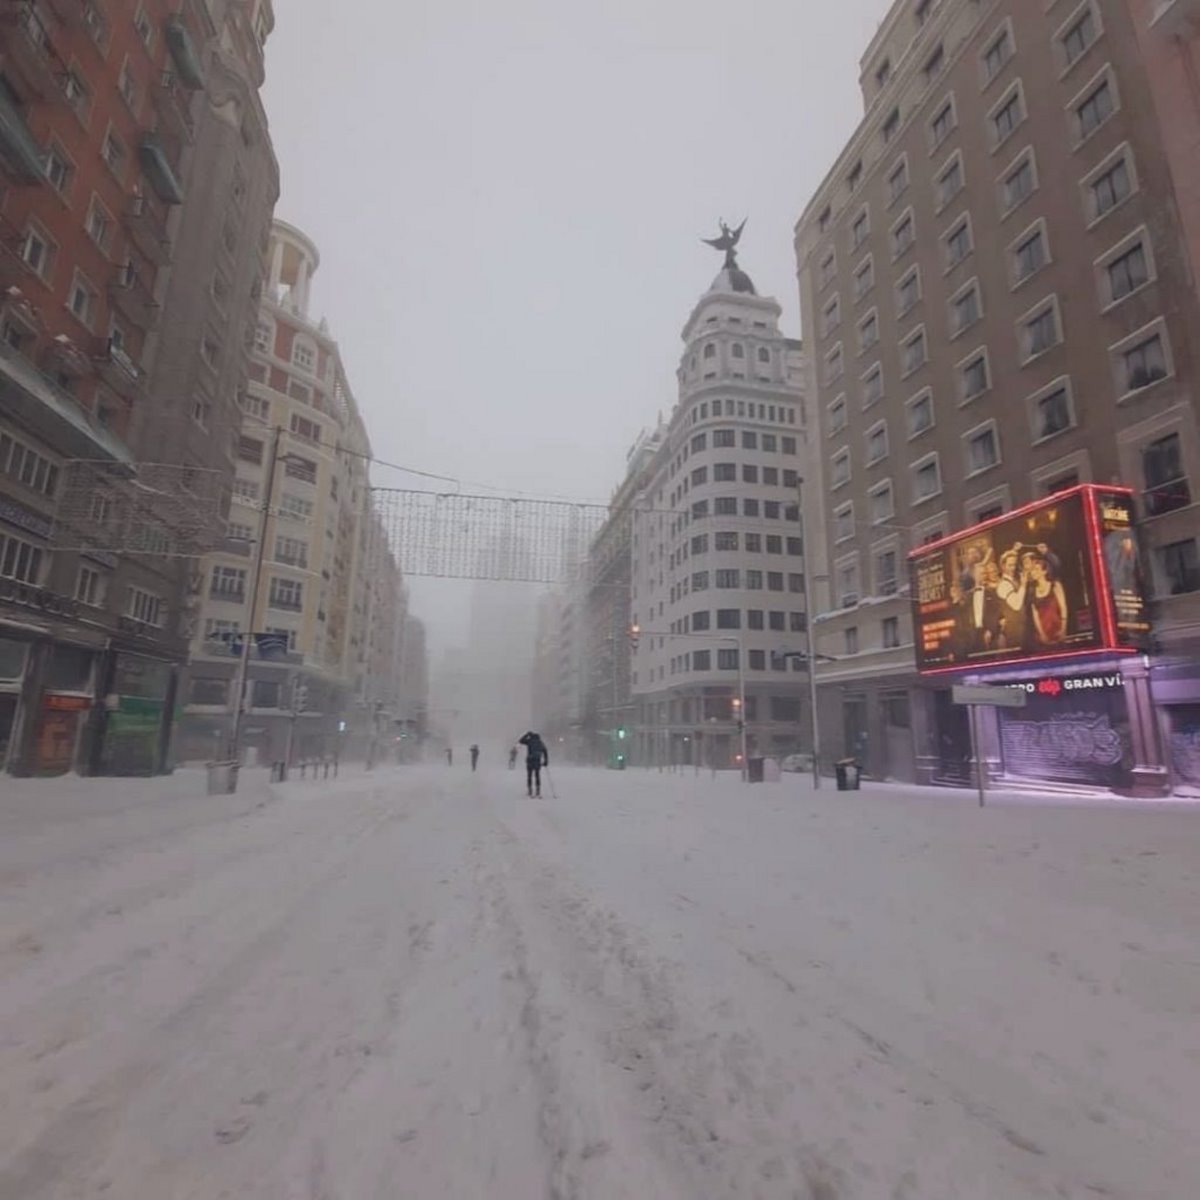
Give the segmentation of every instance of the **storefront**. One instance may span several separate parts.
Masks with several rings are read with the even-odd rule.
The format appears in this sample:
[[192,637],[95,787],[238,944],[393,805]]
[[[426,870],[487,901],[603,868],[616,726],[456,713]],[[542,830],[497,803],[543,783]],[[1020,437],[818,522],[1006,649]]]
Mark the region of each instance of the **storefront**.
[[1186,794],[1200,794],[1200,665],[1195,660],[1167,662],[1155,666],[1152,672],[1152,695],[1158,708],[1168,764],[1175,789]]
[[169,706],[174,690],[174,665],[168,662],[121,651],[115,658],[112,678],[106,694],[102,737],[98,744],[97,773],[112,775],[149,775],[164,771],[166,755],[166,738],[170,727]]

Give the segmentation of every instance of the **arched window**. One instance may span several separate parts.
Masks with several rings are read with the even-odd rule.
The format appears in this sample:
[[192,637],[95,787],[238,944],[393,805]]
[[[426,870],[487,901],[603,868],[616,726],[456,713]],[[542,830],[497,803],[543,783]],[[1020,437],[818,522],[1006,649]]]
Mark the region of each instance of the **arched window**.
[[715,344],[711,342],[705,345],[703,353],[704,360],[710,359],[715,357],[716,352],[716,348]]
[[760,363],[769,363],[770,359],[770,355],[768,349],[760,347],[757,353],[757,358]]
[[738,359],[742,359],[745,357],[744,348],[741,343],[734,343],[732,347],[732,356]]
[[310,342],[297,336],[293,342],[292,353],[292,362],[302,370],[311,374],[315,373],[317,356],[316,347]]

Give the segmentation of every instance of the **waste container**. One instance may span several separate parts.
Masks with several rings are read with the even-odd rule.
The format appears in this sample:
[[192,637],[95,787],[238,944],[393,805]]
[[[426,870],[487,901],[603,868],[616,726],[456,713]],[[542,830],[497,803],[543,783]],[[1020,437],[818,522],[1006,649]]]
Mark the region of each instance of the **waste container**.
[[836,783],[838,791],[860,790],[860,765],[854,757],[838,760],[835,764]]
[[751,783],[760,783],[764,782],[764,757],[749,757],[747,761],[747,781]]
[[223,761],[207,763],[207,795],[218,795],[231,794],[236,793],[239,764],[235,761]]

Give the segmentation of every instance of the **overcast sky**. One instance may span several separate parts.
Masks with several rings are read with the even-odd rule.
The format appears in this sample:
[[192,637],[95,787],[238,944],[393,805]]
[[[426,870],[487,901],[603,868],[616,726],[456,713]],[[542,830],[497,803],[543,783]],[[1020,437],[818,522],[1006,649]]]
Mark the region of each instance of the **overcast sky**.
[[[739,257],[759,289],[783,304],[785,333],[800,334],[791,228],[860,116],[857,62],[889,0],[746,0],[738,5],[710,0],[403,0],[280,0],[267,55],[265,100],[283,177],[278,215],[307,231],[322,251],[313,302],[337,337],[377,458],[502,489],[604,501],[623,474],[625,451],[641,429],[673,405],[682,323],[720,266],[720,256],[697,240],[717,233],[717,220],[749,218]],[[376,470],[376,484],[405,487],[410,478]]]

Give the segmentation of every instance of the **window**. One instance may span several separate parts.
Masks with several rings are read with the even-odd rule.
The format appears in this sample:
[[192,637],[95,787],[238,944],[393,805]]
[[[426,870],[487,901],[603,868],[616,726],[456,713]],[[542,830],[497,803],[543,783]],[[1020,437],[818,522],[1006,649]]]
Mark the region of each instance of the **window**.
[[1125,393],[1139,390],[1168,377],[1168,367],[1163,339],[1161,333],[1154,333],[1120,353],[1121,380]]
[[859,352],[863,353],[873,347],[879,340],[877,316],[873,311],[859,323]]
[[1189,485],[1183,463],[1181,440],[1177,433],[1171,433],[1148,444],[1142,449],[1142,467],[1146,490],[1144,496],[1145,509],[1149,516],[1157,516],[1189,505],[1191,501]]
[[894,503],[892,486],[890,480],[872,490],[869,496],[870,517],[873,524],[883,523],[891,518],[894,514]]
[[832,458],[831,485],[834,489],[849,482],[851,471],[849,450],[842,450]]
[[762,590],[763,586],[763,574],[761,570],[748,569],[745,573],[745,586],[747,590]]
[[775,434],[763,433],[761,439],[762,451],[773,453],[777,451],[777,440]]
[[1200,590],[1200,556],[1195,539],[1189,539],[1161,546],[1157,552],[1159,570],[1166,594],[1177,595]]
[[297,338],[293,344],[291,362],[310,374],[315,372],[316,362],[316,350],[312,344]]
[[[835,252],[831,249],[821,263],[819,274],[819,286],[823,287],[829,284],[836,275],[836,265]],[[705,357],[711,357],[706,346]]]
[[257,323],[254,339],[255,350],[265,353],[269,353],[273,350],[274,338],[274,324],[269,320],[261,317]]
[[154,26],[143,5],[139,5],[133,22],[136,33],[147,50],[151,49],[154,39]]
[[281,516],[301,521],[308,521],[313,515],[313,504],[311,500],[291,494],[285,493],[280,497],[279,512]]
[[990,81],[995,78],[1012,56],[1013,52],[1013,43],[1010,30],[1006,25],[992,40],[985,49],[983,55],[983,64],[985,80]]
[[875,584],[875,591],[877,595],[885,596],[894,594],[898,587],[898,553],[895,547],[877,551],[874,562]]
[[896,292],[897,311],[899,316],[904,316],[916,305],[920,298],[920,279],[919,268],[913,267],[901,280],[897,285]]
[[111,217],[97,198],[93,196],[89,208],[86,220],[86,231],[93,242],[103,251],[107,252],[111,238],[113,226],[113,222]]
[[912,465],[914,502],[921,502],[941,493],[940,471],[937,456],[933,454],[922,459]]
[[1060,341],[1056,306],[1052,303],[1047,303],[1033,315],[1025,319],[1021,327],[1023,358],[1027,361],[1045,352]]
[[1101,174],[1088,185],[1090,221],[1098,220],[1120,204],[1130,195],[1133,186],[1128,155],[1123,153],[1116,162],[1104,168]]
[[734,463],[716,463],[713,468],[713,478],[715,482],[737,481],[737,465]]
[[757,449],[758,445],[757,433],[750,431],[744,431],[742,434],[742,448],[749,450]]
[[933,148],[935,149],[943,143],[955,127],[956,119],[953,101],[951,97],[945,101],[935,114],[930,124],[930,134]]
[[691,577],[691,589],[693,592],[707,590],[709,586],[709,573],[706,571],[694,572]]
[[843,355],[840,343],[826,356],[825,365],[825,384],[831,384],[841,377],[843,370]]
[[38,228],[32,226],[27,229],[21,249],[21,255],[25,262],[35,274],[44,279],[48,278],[53,260],[53,246],[48,237]]
[[829,419],[829,427],[828,431],[830,435],[835,435],[843,430],[847,423],[847,408],[844,394],[832,402],[828,407]]
[[900,119],[900,113],[898,108],[894,108],[885,120],[882,127],[882,133],[884,144],[890,142],[897,132],[899,127]]
[[0,578],[10,579],[35,586],[40,583],[43,563],[43,558],[48,557],[41,548],[23,540],[0,532]]
[[887,456],[888,448],[886,424],[881,422],[867,431],[865,441],[866,461],[868,465],[872,465]]
[[946,251],[947,269],[951,269],[960,264],[971,252],[973,248],[973,242],[969,217],[963,216],[946,236],[944,242]]
[[717,651],[717,665],[719,670],[738,670],[739,653],[737,648],[719,648]]
[[862,299],[872,287],[874,282],[873,260],[869,255],[856,270],[854,274],[853,291],[855,301]]
[[918,28],[923,27],[932,14],[934,6],[934,0],[918,0],[914,14]]
[[[744,359],[745,355],[743,343],[733,343],[731,349],[731,354],[734,359]],[[719,411],[718,406],[720,401],[714,401],[714,415],[718,415]]]
[[303,582],[278,576],[271,576],[268,595],[268,606],[281,609],[299,611],[303,606]]
[[244,600],[247,571],[242,568],[220,565],[214,565],[212,572],[209,593],[211,598],[240,601]]
[[692,555],[698,555],[707,553],[709,546],[709,539],[707,534],[696,535],[691,538],[690,551]]
[[958,336],[978,321],[981,315],[981,307],[978,283],[973,280],[951,301],[951,336]]
[[691,515],[694,520],[703,519],[709,515],[709,504],[707,500],[693,502],[691,509]]
[[1063,57],[1069,67],[1079,60],[1096,39],[1097,31],[1095,16],[1090,6],[1077,18],[1069,26],[1059,39]]
[[1033,402],[1034,441],[1043,441],[1069,429],[1073,425],[1072,406],[1067,386],[1063,384],[1054,384],[1048,392],[1036,397]]
[[754,553],[761,553],[762,549],[762,535],[758,533],[746,533],[744,536],[744,547],[747,552]]
[[847,655],[856,655],[859,651],[858,631],[857,627],[849,627],[844,630],[844,653]]
[[712,443],[714,448],[731,448],[735,446],[736,442],[736,438],[735,431],[728,429],[721,429],[713,431],[713,441]]
[[757,670],[761,671],[766,669],[765,655],[765,651],[752,649],[748,651],[748,665],[750,670]]
[[909,177],[907,159],[903,157],[894,167],[888,177],[887,184],[889,206],[897,201],[903,194],[908,186]]
[[1000,461],[998,438],[994,424],[990,422],[965,435],[967,466],[967,475],[974,475],[989,469]]
[[81,120],[86,120],[90,109],[90,94],[76,72],[72,70],[68,70],[63,77],[63,90],[65,98]]
[[926,360],[926,343],[923,329],[917,331],[904,342],[902,348],[902,362],[903,372],[906,376],[917,370]]
[[945,208],[964,187],[964,175],[961,155],[957,153],[938,175],[937,188],[938,208]]
[[308,565],[308,544],[303,540],[283,535],[277,535],[275,543],[275,561],[282,564],[306,569]]
[[1004,143],[1024,118],[1023,98],[1019,87],[1014,87],[991,114],[993,148],[997,148]]
[[79,321],[90,329],[93,321],[97,304],[97,294],[77,272],[72,282],[68,298],[68,306],[71,312]]
[[893,258],[898,258],[912,245],[914,238],[914,225],[912,215],[907,213],[897,224],[892,232],[892,250]]
[[213,334],[205,334],[202,338],[200,344],[200,355],[204,362],[215,370],[218,363],[220,348],[218,339]]
[[884,649],[895,648],[901,646],[900,637],[899,618],[894,616],[885,618],[881,621],[882,644]]
[[853,503],[840,506],[834,513],[834,542],[841,542],[850,540],[854,537],[855,527],[853,512]]
[[58,468],[47,459],[10,435],[0,432],[0,472],[29,489],[52,498],[56,491]]
[[709,342],[704,346],[703,355],[703,359],[713,359],[716,355],[716,343]]
[[259,496],[259,486],[257,482],[245,479],[235,478],[232,482],[232,495],[235,500],[251,503],[256,502]]
[[1018,161],[1004,176],[1002,187],[1002,206],[1005,212],[1009,212],[1025,200],[1034,190],[1036,186],[1035,162],[1032,150],[1026,150]]
[[107,133],[103,142],[101,152],[102,157],[109,168],[118,178],[122,177],[128,156],[124,146],[111,129]]
[[882,398],[883,392],[883,380],[881,367],[877,364],[863,377],[863,405],[864,409],[872,406]]
[[707,434],[701,433],[692,437],[690,447],[692,453],[700,452],[705,450],[707,445]]
[[1105,270],[1107,281],[1107,299],[1109,303],[1116,303],[1146,284],[1152,276],[1144,241],[1139,240],[1107,263]]
[[858,577],[858,564],[856,558],[839,564],[836,571],[837,594],[840,605],[844,607],[857,604],[859,596]]
[[743,515],[747,517],[758,517],[760,508],[758,499],[748,498],[743,499]]
[[260,440],[241,435],[238,439],[237,450],[237,457],[244,461],[257,464],[261,464],[263,460],[264,443]]
[[864,243],[869,233],[869,215],[865,208],[854,220],[851,229],[852,248],[857,249]]
[[883,89],[890,77],[891,69],[890,60],[885,58],[876,69],[874,76],[877,88]]
[[44,166],[47,179],[59,194],[66,196],[73,174],[73,170],[64,152],[55,144],[51,144],[46,154]]
[[695,671],[707,671],[711,670],[711,651],[707,650],[692,651],[692,669]]
[[738,503],[736,497],[718,497],[714,500],[713,509],[714,513],[719,516],[724,515],[737,515]]
[[1100,81],[1074,109],[1078,136],[1080,140],[1085,140],[1109,118],[1115,109],[1114,89],[1107,77]]
[[825,307],[822,314],[822,336],[826,336],[838,327],[841,319],[840,304],[840,298],[835,296]]
[[1031,232],[1027,232],[1019,239],[1013,252],[1013,275],[1016,282],[1022,283],[1046,265],[1048,258],[1044,228],[1040,225]]
[[765,347],[759,347],[757,351],[757,361],[761,364],[770,364],[770,351]]
[[981,351],[969,359],[961,368],[961,389],[963,403],[972,400],[987,391],[990,385],[990,379],[986,354]]
[[710,630],[711,624],[711,613],[707,610],[697,610],[692,614],[691,625],[692,630],[697,632]]
[[933,82],[943,69],[945,58],[943,45],[939,43],[928,58],[923,68],[924,81],[927,85]]
[[127,60],[122,65],[118,78],[118,90],[124,101],[131,111],[136,115],[138,99],[138,88]]
[[927,390],[920,393],[907,403],[907,415],[908,435],[910,439],[919,435],[932,428],[934,424],[934,414],[932,394]]
[[779,481],[778,468],[774,467],[764,467],[762,470],[762,481],[764,485],[777,486]]
[[743,482],[754,483],[758,483],[758,467],[753,464],[743,464],[742,469],[742,476]]
[[738,547],[739,536],[737,532],[729,531],[721,531],[714,534],[714,546],[717,551],[736,551]]
[[132,585],[127,592],[125,615],[135,621],[154,627],[161,626],[165,608],[161,597]]
[[717,614],[716,627],[719,629],[741,629],[741,611],[735,608],[733,609],[718,609]]

